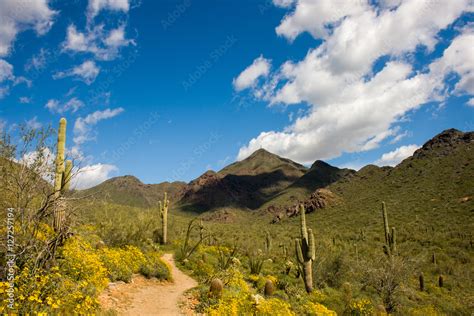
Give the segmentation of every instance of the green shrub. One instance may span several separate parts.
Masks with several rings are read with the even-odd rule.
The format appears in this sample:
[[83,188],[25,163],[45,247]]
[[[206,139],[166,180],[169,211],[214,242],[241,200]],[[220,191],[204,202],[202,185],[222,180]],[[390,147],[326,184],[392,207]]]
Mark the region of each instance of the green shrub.
[[157,252],[149,252],[145,254],[145,261],[141,266],[139,272],[147,278],[151,278],[153,277],[162,280],[166,280],[170,281],[172,279],[171,274],[171,270],[169,266],[161,259],[161,254]]

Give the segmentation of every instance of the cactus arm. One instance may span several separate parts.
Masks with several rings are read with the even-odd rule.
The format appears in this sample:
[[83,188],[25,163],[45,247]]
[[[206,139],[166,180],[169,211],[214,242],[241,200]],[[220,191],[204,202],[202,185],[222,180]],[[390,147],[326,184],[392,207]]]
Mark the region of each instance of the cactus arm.
[[71,160],[67,160],[66,162],[65,169],[62,180],[63,184],[62,185],[62,193],[66,192],[70,190],[70,184],[71,180],[72,172],[73,165]]
[[396,251],[396,231],[395,227],[392,227],[391,238],[391,250],[394,254]]
[[382,202],[382,211],[384,226],[385,239],[386,243],[389,243],[389,234],[390,236],[389,228],[388,219],[385,202]]
[[314,235],[311,229],[308,229],[308,234],[309,238],[308,243],[308,258],[309,258],[314,261],[315,259],[315,248],[314,239]]
[[304,262],[303,251],[302,253],[301,246],[301,241],[299,239],[295,239],[295,250],[297,259],[300,264],[303,264]]
[[307,240],[308,239],[306,223],[305,214],[305,209],[303,204],[301,204],[300,207],[300,211],[301,233],[301,237],[303,240]]

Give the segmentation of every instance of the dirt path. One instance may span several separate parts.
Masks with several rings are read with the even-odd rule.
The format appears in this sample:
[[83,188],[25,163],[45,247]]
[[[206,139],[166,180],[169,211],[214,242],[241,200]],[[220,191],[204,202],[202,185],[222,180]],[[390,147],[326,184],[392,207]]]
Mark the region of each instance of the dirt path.
[[133,277],[132,282],[127,284],[122,282],[112,283],[109,286],[99,298],[102,308],[106,309],[113,309],[117,311],[119,315],[185,315],[189,313],[182,311],[178,305],[183,296],[183,293],[187,290],[197,286],[197,282],[193,279],[185,274],[176,267],[174,260],[171,254],[166,254],[161,258],[168,263],[172,269],[173,283],[165,282],[161,282],[157,280],[149,280],[141,276],[137,275]]

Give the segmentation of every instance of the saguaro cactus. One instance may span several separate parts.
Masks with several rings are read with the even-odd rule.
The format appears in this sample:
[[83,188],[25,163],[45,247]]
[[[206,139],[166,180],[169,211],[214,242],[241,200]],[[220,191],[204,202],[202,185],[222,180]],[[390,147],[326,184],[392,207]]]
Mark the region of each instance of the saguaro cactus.
[[382,202],[382,211],[384,226],[385,239],[384,252],[389,256],[396,253],[397,248],[396,247],[396,232],[395,227],[392,227],[391,231],[390,233],[388,219],[385,202]]
[[167,198],[167,194],[165,191],[163,202],[159,200],[159,210],[161,218],[162,228],[162,241],[161,239],[162,244],[166,244],[167,242],[167,220],[169,204],[169,200]]
[[425,290],[424,279],[424,275],[422,271],[419,276],[419,289],[420,291],[424,291]]
[[309,293],[313,291],[312,267],[312,263],[315,259],[315,251],[314,236],[312,230],[307,228],[306,224],[305,213],[305,209],[303,205],[300,205],[300,211],[301,238],[295,239],[296,257],[299,263],[302,268],[304,282],[306,291]]
[[65,170],[63,174],[62,180],[62,184],[61,193],[63,194],[68,191],[70,190],[70,184],[72,175],[72,171],[73,165],[71,160],[67,160],[65,166]]
[[[55,164],[56,168],[55,173],[54,189],[55,201],[59,200],[61,193],[63,190],[63,179],[65,176],[65,162],[64,164],[65,154],[66,128],[67,122],[65,118],[61,118],[60,120],[58,132],[57,151],[56,159]],[[64,216],[64,209],[62,203],[57,203],[54,210],[53,219],[53,226],[56,231],[60,231]]]
[[269,232],[267,230],[266,234],[265,243],[265,250],[267,254],[269,254],[272,248],[272,238]]

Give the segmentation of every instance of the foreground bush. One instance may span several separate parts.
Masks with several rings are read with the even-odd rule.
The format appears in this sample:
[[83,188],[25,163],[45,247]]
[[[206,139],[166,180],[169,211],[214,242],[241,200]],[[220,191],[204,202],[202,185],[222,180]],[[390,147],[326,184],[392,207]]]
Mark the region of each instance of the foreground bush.
[[171,269],[161,258],[161,253],[157,252],[149,252],[145,254],[145,260],[141,266],[139,272],[144,276],[148,278],[152,278],[153,277],[161,280],[165,280],[172,281],[171,273]]
[[[107,271],[94,249],[87,243],[78,237],[69,239],[60,251],[60,258],[57,262],[57,266],[52,267],[49,271],[32,269],[30,264],[23,267],[17,274],[15,278],[15,308],[19,315],[32,314],[42,314],[91,313],[98,308],[97,295],[108,285]],[[6,299],[0,303],[0,313],[9,312]],[[8,283],[0,283],[0,293],[5,291],[8,286]]]
[[[22,268],[16,273],[14,290],[15,298],[15,312],[21,315],[32,314],[62,314],[66,315],[73,314],[93,314],[99,307],[98,296],[105,288],[109,282],[118,280],[129,281],[134,273],[141,273],[147,277],[171,280],[170,268],[160,259],[161,253],[154,251],[144,253],[136,247],[130,246],[123,248],[109,248],[105,247],[98,250],[93,247],[83,238],[76,236],[67,240],[64,246],[59,249],[59,255],[55,266],[48,270],[38,269],[34,270],[31,262]],[[6,298],[6,292],[9,286],[8,282],[0,282],[0,314],[5,314],[12,311],[8,308],[8,302]]]
[[124,248],[103,248],[99,251],[101,259],[107,269],[111,281],[119,281],[130,282],[133,274],[138,273],[140,268],[146,261],[146,259],[142,252],[136,247],[132,246],[128,246]]

